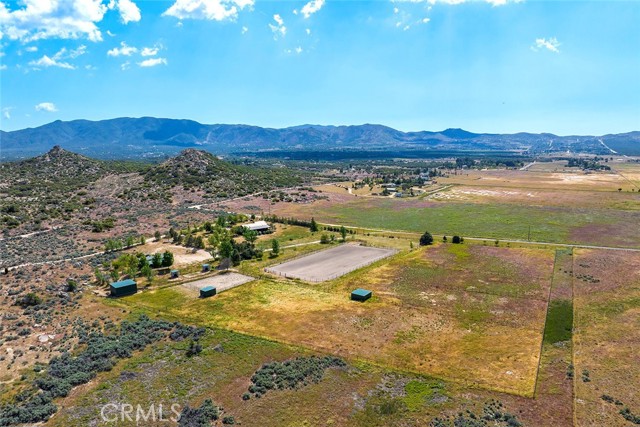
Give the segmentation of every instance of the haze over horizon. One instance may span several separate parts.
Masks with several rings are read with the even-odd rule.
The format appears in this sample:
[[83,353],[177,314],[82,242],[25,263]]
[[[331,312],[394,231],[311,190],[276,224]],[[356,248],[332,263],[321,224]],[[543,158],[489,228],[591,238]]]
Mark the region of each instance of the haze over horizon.
[[0,0],[0,129],[8,131],[40,126],[56,120],[103,119],[144,116],[191,119],[202,123],[245,124],[278,129],[310,123],[326,125],[379,124],[403,131],[440,130],[457,127],[477,133],[551,132],[557,135],[600,135],[640,131],[640,3],[591,1],[551,2],[498,0],[466,1],[436,0],[255,2],[251,0],[104,1]]

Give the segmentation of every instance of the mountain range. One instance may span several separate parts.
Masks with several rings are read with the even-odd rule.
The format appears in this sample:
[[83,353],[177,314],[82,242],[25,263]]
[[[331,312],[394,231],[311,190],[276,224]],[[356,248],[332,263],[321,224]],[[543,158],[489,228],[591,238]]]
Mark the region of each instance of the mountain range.
[[365,151],[433,153],[444,152],[496,152],[517,154],[572,153],[640,155],[640,132],[595,136],[559,136],[548,133],[535,134],[531,133],[501,134],[474,133],[459,129],[436,131],[403,132],[386,126],[373,124],[346,126],[303,125],[279,129],[246,125],[214,124],[210,125],[188,120],[143,117],[139,118],[120,118],[97,121],[81,120],[57,121],[38,127],[7,132],[0,131],[0,160],[5,161],[26,158],[46,152],[54,145],[88,156],[105,159],[120,159],[161,158],[174,155],[186,148],[197,148],[221,155],[271,155],[280,152],[331,151]]

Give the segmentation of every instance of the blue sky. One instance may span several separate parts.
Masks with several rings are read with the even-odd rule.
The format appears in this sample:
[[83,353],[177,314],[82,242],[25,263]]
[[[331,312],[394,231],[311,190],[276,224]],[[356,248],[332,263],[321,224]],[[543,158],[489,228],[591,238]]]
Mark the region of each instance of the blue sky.
[[559,134],[601,134],[640,130],[640,1],[527,1],[495,0],[331,1],[176,0],[168,1],[118,0],[0,0],[0,77],[1,129],[12,130],[41,125],[56,120],[149,116],[192,119],[205,123],[242,123],[272,127],[306,124],[347,124],[378,123],[404,130],[440,130],[455,126],[478,132],[551,132]]

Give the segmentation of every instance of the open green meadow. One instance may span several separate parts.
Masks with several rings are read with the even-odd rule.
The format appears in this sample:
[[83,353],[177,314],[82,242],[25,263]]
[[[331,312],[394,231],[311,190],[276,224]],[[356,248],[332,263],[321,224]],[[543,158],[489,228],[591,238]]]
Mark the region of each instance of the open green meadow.
[[307,218],[314,216],[319,222],[378,229],[419,232],[429,229],[432,233],[448,235],[457,234],[462,236],[525,240],[544,242],[629,247],[640,247],[640,230],[636,225],[638,215],[636,210],[624,210],[572,207],[536,206],[504,203],[498,204],[435,202],[417,199],[354,198],[348,202],[339,204],[321,201],[311,205],[281,207],[280,215]]

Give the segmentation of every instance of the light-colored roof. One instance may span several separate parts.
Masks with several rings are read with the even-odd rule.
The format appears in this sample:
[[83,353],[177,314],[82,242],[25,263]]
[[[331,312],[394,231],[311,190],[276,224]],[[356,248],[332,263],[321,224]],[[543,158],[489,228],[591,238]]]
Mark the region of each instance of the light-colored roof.
[[250,229],[251,230],[256,230],[268,228],[270,227],[266,221],[256,221],[256,222],[249,224],[245,225],[245,227]]

